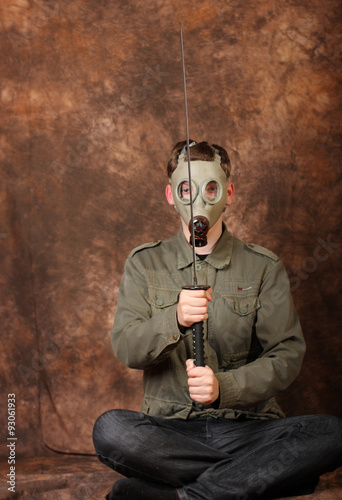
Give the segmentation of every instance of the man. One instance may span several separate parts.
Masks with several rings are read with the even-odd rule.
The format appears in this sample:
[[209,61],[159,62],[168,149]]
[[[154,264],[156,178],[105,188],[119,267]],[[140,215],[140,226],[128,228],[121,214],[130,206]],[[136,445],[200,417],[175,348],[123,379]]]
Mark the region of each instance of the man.
[[[287,275],[283,265],[274,253],[255,245],[246,244],[230,235],[222,220],[223,211],[233,200],[235,186],[229,181],[230,163],[226,151],[220,146],[191,142],[190,149],[196,256],[196,273],[199,285],[211,286],[206,290],[186,290],[181,287],[193,284],[192,230],[190,216],[190,187],[187,169],[187,150],[185,141],[174,146],[168,165],[169,184],[166,189],[167,201],[180,213],[182,226],[176,237],[163,241],[155,241],[134,249],[128,257],[121,283],[115,320],[111,336],[115,355],[129,367],[144,370],[144,400],[140,412],[114,410],[104,413],[94,426],[94,445],[100,461],[127,477],[116,482],[107,498],[154,499],[205,499],[246,500],[250,498],[270,498],[313,491],[320,475],[341,465],[342,449],[341,420],[328,416],[311,416],[286,418],[274,399],[275,395],[286,388],[298,375],[305,350],[300,324],[292,303]],[[204,321],[204,367],[193,364],[192,324]]]

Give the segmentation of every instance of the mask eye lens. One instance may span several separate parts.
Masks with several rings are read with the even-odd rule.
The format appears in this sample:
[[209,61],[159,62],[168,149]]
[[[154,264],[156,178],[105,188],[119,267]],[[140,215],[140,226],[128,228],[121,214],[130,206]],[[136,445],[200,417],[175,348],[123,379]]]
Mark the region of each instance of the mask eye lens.
[[[178,196],[180,200],[181,201],[186,204],[189,204],[190,202],[190,185],[188,181],[184,181],[180,183],[178,187]],[[194,185],[192,188],[192,195],[194,199]]]
[[221,192],[220,185],[216,181],[212,180],[206,183],[203,190],[203,196],[206,202],[212,203],[216,203],[220,197]]

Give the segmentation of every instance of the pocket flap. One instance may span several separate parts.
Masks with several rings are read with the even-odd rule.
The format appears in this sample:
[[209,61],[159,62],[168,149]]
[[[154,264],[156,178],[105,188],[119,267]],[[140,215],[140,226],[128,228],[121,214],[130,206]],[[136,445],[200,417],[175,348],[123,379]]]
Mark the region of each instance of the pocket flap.
[[149,297],[148,299],[151,304],[158,309],[162,309],[168,307],[177,303],[180,291],[176,290],[160,289],[153,288],[149,290]]
[[225,299],[231,307],[235,313],[241,316],[246,316],[259,309],[260,305],[260,299],[256,296],[246,296],[242,297],[234,296],[224,296]]

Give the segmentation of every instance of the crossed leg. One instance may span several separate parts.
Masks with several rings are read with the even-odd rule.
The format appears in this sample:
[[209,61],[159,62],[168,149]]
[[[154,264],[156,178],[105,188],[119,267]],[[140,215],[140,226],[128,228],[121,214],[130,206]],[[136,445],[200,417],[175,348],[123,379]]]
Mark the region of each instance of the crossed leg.
[[342,449],[342,427],[340,418],[325,416],[306,416],[264,421],[256,420],[237,421],[224,419],[202,418],[189,421],[158,418],[126,410],[112,410],[99,417],[94,428],[94,445],[99,458],[102,462],[128,478],[139,478],[143,484],[164,485],[167,492],[172,492],[172,496],[158,497],[188,499],[242,500],[283,496],[288,492],[312,492],[320,475],[341,465]]

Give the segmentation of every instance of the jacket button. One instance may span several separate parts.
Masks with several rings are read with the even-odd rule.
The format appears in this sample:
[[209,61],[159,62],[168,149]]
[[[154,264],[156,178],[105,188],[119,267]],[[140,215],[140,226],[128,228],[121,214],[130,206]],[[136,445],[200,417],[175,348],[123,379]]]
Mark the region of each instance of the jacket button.
[[161,299],[157,299],[156,301],[156,305],[158,306],[162,306],[164,303],[165,302]]
[[240,308],[240,313],[244,314],[247,313],[248,309],[249,308],[245,306]]
[[173,334],[173,340],[175,340],[176,341],[178,337],[176,336],[178,335]]
[[202,265],[198,263],[196,265],[196,270],[199,271],[202,269]]

